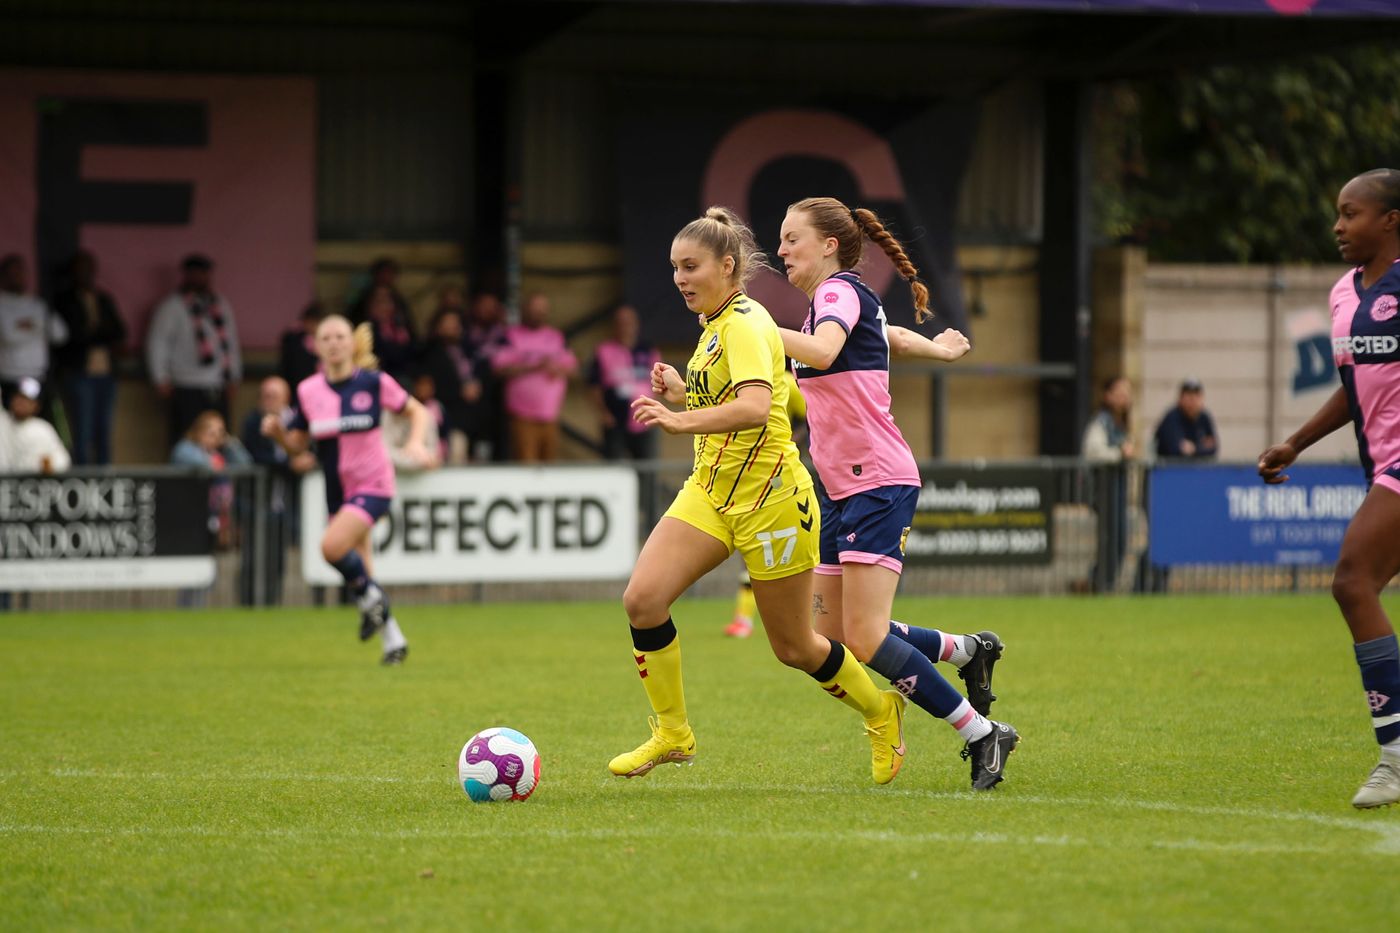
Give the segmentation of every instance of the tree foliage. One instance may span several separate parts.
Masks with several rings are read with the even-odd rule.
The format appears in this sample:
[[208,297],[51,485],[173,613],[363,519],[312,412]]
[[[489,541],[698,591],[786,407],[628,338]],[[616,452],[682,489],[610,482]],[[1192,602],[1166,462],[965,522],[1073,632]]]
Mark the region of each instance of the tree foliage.
[[1108,88],[1098,99],[1094,157],[1098,166],[1095,200],[1100,233],[1108,238],[1145,243],[1152,258],[1169,261],[1328,262],[1338,258],[1331,234],[1337,190],[1354,175],[1375,167],[1400,167],[1400,52],[1384,47],[1363,47],[1265,65],[1232,66]]

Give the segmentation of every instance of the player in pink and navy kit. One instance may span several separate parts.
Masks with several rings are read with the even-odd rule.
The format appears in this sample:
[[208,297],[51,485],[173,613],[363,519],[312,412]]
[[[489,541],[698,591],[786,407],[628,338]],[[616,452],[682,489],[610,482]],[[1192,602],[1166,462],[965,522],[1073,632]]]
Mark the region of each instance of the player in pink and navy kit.
[[[853,210],[832,198],[809,198],[790,206],[783,223],[779,251],[789,281],[812,301],[801,332],[781,330],[785,351],[795,361],[798,384],[806,400],[811,456],[823,485],[820,554],[814,602],[818,632],[840,641],[925,711],[950,723],[967,743],[962,756],[972,760],[972,787],[989,790],[1003,779],[1005,761],[1020,739],[1012,726],[985,718],[995,697],[989,689],[992,669],[1003,645],[992,632],[957,636],[889,620],[902,567],[905,538],[910,530],[921,486],[917,463],[890,413],[889,362],[892,347],[905,354],[952,361],[968,350],[966,338],[951,330],[932,341],[904,328],[888,327],[879,297],[856,273],[866,238],[879,245],[911,286],[920,323],[927,314],[927,291],[902,247],[870,210]],[[938,659],[954,662],[969,687],[967,700],[933,667]]]
[[403,452],[427,468],[436,462],[423,443],[430,414],[390,376],[377,371],[368,324],[352,330],[347,320],[335,314],[323,320],[317,328],[315,343],[322,370],[298,384],[296,405],[289,424],[274,415],[265,416],[261,430],[295,455],[312,444],[324,473],[329,521],[321,542],[323,557],[342,574],[361,610],[361,641],[380,631],[385,665],[402,663],[407,653],[407,643],[391,612],[386,595],[371,576],[370,530],[387,511],[395,492],[394,471],[380,430],[384,410],[407,414],[410,420],[410,435]]
[[1346,529],[1331,589],[1353,637],[1354,650],[1381,755],[1380,761],[1351,802],[1360,809],[1400,803],[1400,647],[1379,595],[1400,569],[1400,312],[1400,180],[1400,170],[1377,169],[1353,178],[1339,193],[1334,231],[1343,260],[1354,266],[1334,285],[1330,300],[1334,357],[1342,384],[1311,419],[1283,443],[1269,448],[1259,456],[1259,472],[1267,484],[1287,481],[1284,471],[1304,449],[1351,421],[1371,489]]

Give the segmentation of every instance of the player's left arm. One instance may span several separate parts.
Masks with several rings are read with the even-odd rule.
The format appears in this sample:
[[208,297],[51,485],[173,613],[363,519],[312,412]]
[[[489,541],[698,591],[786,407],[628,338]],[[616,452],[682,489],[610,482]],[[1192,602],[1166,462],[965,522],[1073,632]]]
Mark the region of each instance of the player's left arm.
[[892,356],[914,359],[925,359],[943,362],[953,362],[967,354],[971,348],[969,339],[956,329],[948,328],[932,339],[917,332],[899,326],[889,325],[886,330]]
[[380,393],[382,405],[409,418],[409,433],[401,449],[402,454],[425,469],[431,469],[437,465],[437,457],[427,449],[425,441],[432,416],[423,404],[413,397],[391,375],[380,373]]

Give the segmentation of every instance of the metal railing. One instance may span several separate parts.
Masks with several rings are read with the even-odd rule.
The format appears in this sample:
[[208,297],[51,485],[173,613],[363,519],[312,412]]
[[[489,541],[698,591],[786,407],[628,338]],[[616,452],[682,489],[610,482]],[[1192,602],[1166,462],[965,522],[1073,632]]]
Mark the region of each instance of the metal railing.
[[[906,564],[900,591],[907,596],[1164,592],[1245,592],[1321,590],[1330,584],[1331,566],[1222,565],[1163,568],[1154,566],[1149,555],[1144,483],[1148,470],[1140,465],[1096,465],[1073,459],[1045,458],[1011,463],[950,463],[932,460],[920,465],[929,471],[964,471],[973,478],[983,471],[1013,469],[1038,475],[1047,496],[1049,551],[1040,560],[1021,562],[967,560]],[[220,474],[232,493],[224,527],[209,534],[215,575],[209,586],[156,589],[58,589],[0,594],[0,609],[69,610],[163,610],[189,606],[234,607],[319,605],[343,599],[339,590],[311,587],[301,575],[298,485],[290,477],[259,467],[242,467]],[[408,603],[619,598],[626,580],[493,582],[470,579],[469,570],[460,583],[393,586],[394,599]],[[689,473],[689,462],[630,462],[639,476],[637,538],[639,547]],[[740,566],[737,558],[695,586],[692,595],[731,595]],[[169,467],[139,469],[140,476],[190,476],[191,471]],[[81,470],[64,476],[119,476],[122,470]],[[213,516],[195,514],[188,521],[209,522]],[[306,540],[317,542],[320,529],[312,529]]]

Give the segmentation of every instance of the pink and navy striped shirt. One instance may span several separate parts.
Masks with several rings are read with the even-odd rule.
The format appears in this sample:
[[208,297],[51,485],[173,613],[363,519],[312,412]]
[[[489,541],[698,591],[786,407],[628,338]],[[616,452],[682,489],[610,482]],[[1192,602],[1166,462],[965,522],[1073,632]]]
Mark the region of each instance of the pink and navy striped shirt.
[[834,321],[847,332],[847,340],[829,368],[822,370],[796,363],[797,382],[807,403],[811,456],[829,497],[835,501],[878,487],[901,485],[918,486],[922,484],[912,452],[892,418],[889,382],[889,349],[884,312],[878,297],[853,271],[841,271],[824,281],[816,290],[801,332],[811,334],[825,321]]
[[1370,288],[1363,288],[1361,267],[1344,274],[1333,288],[1330,299],[1334,359],[1345,391],[1367,479],[1400,493],[1400,301],[1400,263],[1394,263]]
[[392,498],[395,493],[394,471],[382,435],[382,416],[385,409],[399,413],[407,406],[409,395],[389,374],[357,369],[347,379],[331,384],[322,371],[302,381],[297,388],[297,405],[289,429],[308,431],[316,443],[316,454],[325,474],[328,503],[336,507],[347,498],[360,494]]

